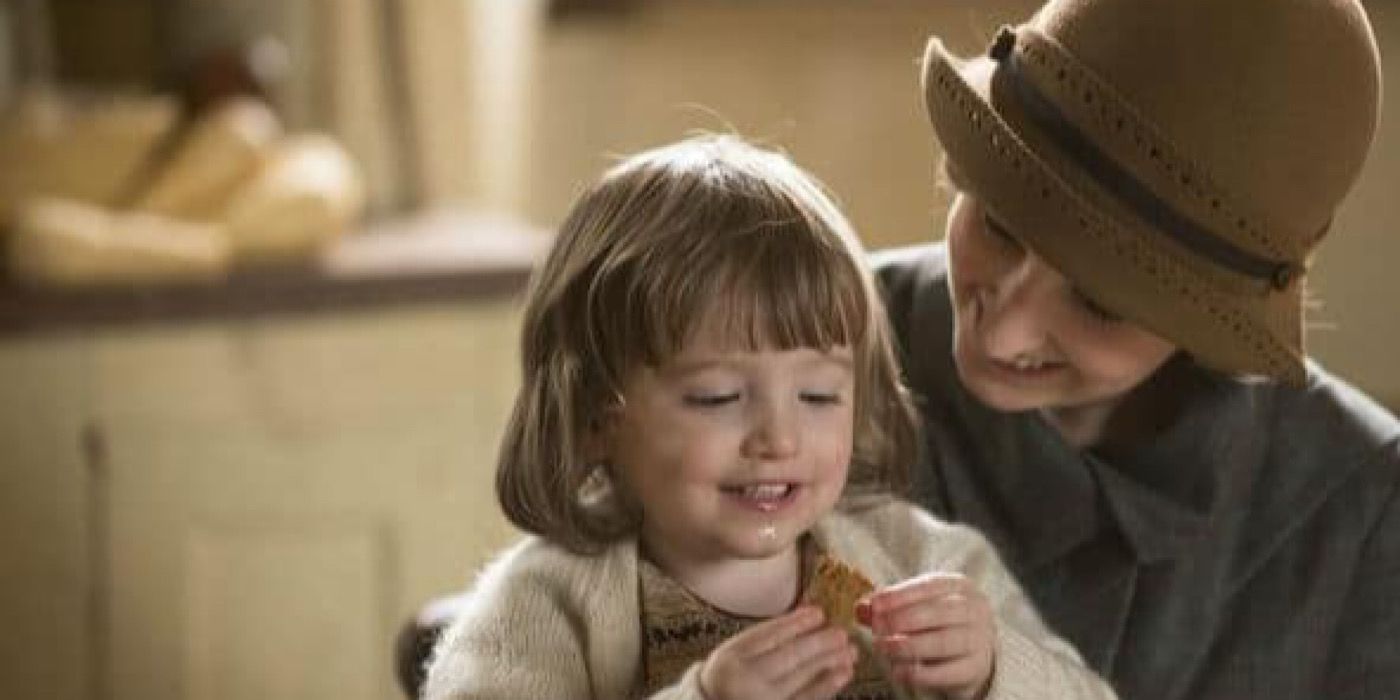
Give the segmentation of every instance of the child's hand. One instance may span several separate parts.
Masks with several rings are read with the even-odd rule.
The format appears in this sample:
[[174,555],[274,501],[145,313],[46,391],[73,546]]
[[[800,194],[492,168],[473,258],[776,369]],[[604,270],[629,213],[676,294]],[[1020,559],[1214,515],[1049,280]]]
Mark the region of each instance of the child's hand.
[[895,679],[919,689],[940,690],[959,700],[974,700],[984,696],[990,684],[994,657],[995,624],[990,605],[984,594],[967,578],[959,574],[931,573],[878,590],[857,607],[858,618],[872,629],[876,649],[888,659]]
[[825,626],[822,612],[813,606],[803,606],[792,612],[756,625],[727,640],[713,651],[704,663],[700,676],[701,689],[708,700],[818,700],[832,697],[851,680],[857,653],[845,630]]

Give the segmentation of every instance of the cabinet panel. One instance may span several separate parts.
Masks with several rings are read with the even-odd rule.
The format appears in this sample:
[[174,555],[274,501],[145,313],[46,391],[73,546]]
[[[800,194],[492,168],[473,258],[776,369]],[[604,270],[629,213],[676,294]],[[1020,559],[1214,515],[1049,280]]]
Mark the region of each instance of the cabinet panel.
[[108,567],[105,576],[112,616],[104,644],[110,655],[112,696],[115,700],[394,698],[390,652],[398,624],[427,598],[460,588],[471,569],[514,536],[494,505],[493,468],[496,442],[515,390],[516,307],[500,304],[303,320],[197,326],[100,338],[94,348],[98,408],[108,439]]
[[7,631],[0,638],[0,698],[74,700],[89,698],[93,668],[89,633],[95,623],[89,572],[93,552],[88,547],[90,489],[82,438],[88,432],[89,360],[82,338],[11,338],[0,344],[0,554],[0,617]]
[[381,697],[374,691],[384,652],[374,644],[380,637],[379,623],[391,613],[386,588],[393,580],[388,532],[375,517],[337,519],[324,517],[260,518],[250,513],[240,519],[194,526],[187,533],[181,578],[187,591],[183,645],[185,660],[184,675],[191,685],[185,696],[193,700],[337,698],[364,700]]

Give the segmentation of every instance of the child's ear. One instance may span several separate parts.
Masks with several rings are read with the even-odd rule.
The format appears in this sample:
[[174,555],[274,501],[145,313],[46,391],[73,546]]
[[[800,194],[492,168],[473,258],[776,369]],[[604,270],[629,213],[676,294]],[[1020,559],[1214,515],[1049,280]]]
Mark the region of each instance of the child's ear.
[[615,411],[609,408],[589,419],[585,427],[585,432],[582,445],[586,460],[590,464],[606,462],[611,451],[612,436],[616,421]]
[[585,434],[582,446],[585,462],[589,464],[596,464],[607,461],[607,441],[601,431],[594,427],[590,426]]

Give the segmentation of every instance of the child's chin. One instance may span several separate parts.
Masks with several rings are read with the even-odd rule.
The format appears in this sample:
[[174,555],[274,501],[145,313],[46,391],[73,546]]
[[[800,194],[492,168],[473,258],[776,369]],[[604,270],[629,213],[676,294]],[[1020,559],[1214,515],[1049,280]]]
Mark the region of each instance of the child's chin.
[[796,547],[799,537],[810,528],[802,524],[787,523],[760,526],[744,537],[742,542],[736,543],[735,554],[743,558],[754,559],[765,559],[785,553]]

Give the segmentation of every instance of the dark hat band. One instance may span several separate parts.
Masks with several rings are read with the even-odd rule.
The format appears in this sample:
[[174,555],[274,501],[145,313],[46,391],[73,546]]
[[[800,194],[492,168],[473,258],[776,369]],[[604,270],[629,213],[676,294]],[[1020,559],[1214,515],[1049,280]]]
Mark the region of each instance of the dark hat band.
[[1011,28],[1003,27],[990,48],[989,54],[1022,105],[1027,116],[1049,139],[1097,184],[1124,204],[1156,230],[1164,233],[1195,254],[1236,273],[1261,280],[1278,290],[1286,289],[1302,270],[1297,264],[1266,258],[1242,249],[1180,213],[1105,153],[1079,129],[1024,75],[1014,48],[1016,36]]

